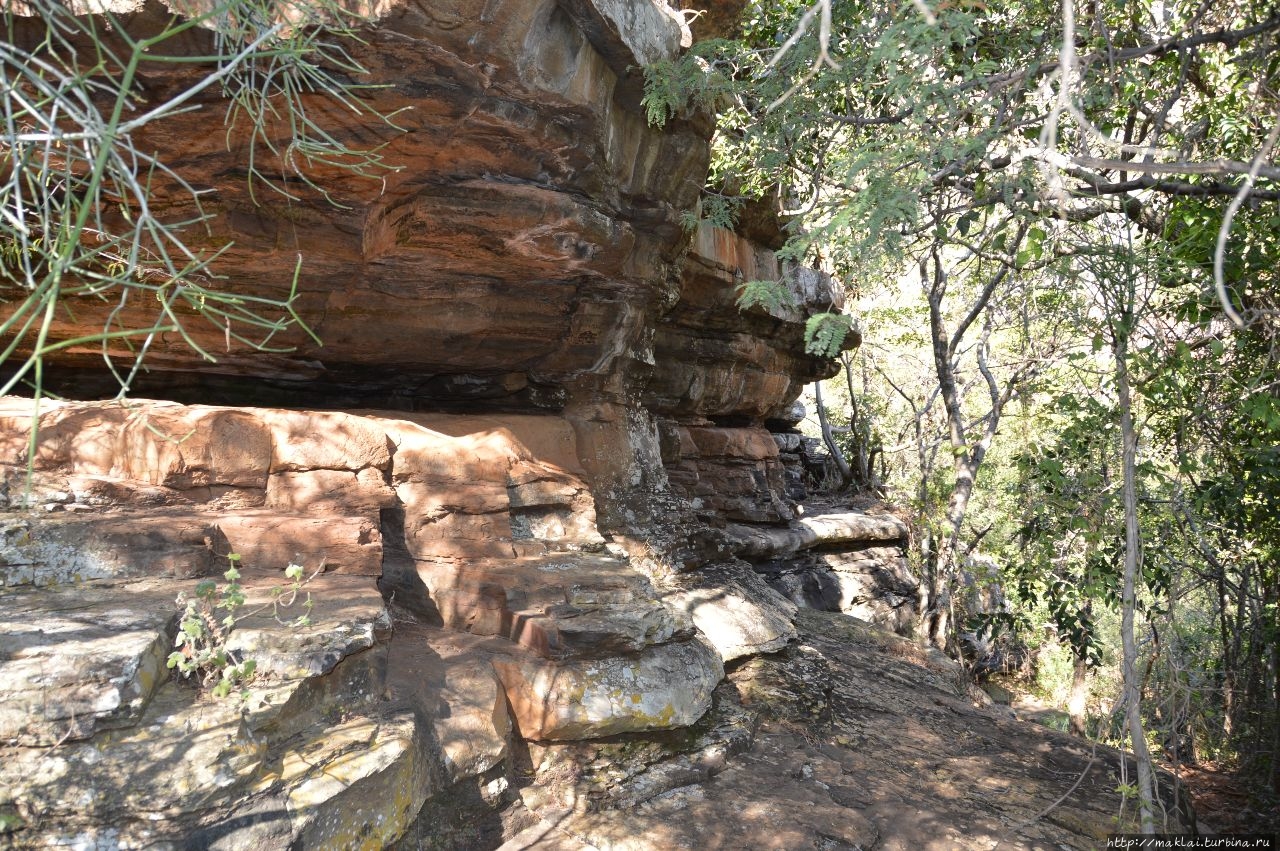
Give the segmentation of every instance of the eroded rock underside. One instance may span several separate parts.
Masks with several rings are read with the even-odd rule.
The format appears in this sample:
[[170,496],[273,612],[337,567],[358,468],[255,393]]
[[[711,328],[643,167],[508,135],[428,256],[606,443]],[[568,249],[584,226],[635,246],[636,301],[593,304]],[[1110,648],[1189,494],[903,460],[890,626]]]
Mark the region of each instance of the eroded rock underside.
[[[1087,755],[1077,743],[976,708],[951,666],[891,634],[911,629],[917,584],[903,557],[907,527],[890,513],[805,505],[807,449],[791,412],[801,387],[831,369],[802,350],[806,316],[839,305],[839,292],[818,272],[781,268],[777,227],[681,229],[706,174],[710,120],[697,114],[656,129],[645,123],[637,65],[675,55],[688,35],[680,15],[648,0],[385,3],[352,54],[369,69],[365,96],[404,130],[385,133],[335,109],[323,115],[339,133],[385,145],[386,183],[319,175],[342,209],[297,187],[297,199],[249,194],[238,145],[228,150],[217,103],[147,130],[145,143],[203,187],[230,284],[247,293],[282,294],[302,253],[300,312],[325,345],[297,333],[280,353],[226,350],[222,327],[190,328],[218,361],[206,363],[174,337],[158,339],[133,391],[169,401],[43,402],[35,419],[29,399],[0,400],[0,841],[21,847],[380,848],[989,848],[1092,848],[1118,810],[1115,754]],[[251,614],[234,626],[226,645],[259,666],[245,699],[214,700],[166,669],[180,615],[175,600],[224,570],[236,553]],[[49,371],[48,388],[85,401],[114,393],[98,348],[67,347]],[[737,282],[785,278],[797,305],[771,314],[734,307]],[[307,570],[312,622],[300,627],[270,606],[291,562]],[[62,315],[55,332],[67,339],[100,326],[113,306],[87,301]],[[1089,766],[1086,778],[1052,814],[1035,818]],[[143,28],[165,9],[148,5],[125,22]],[[164,91],[163,69],[148,69],[148,90]]]

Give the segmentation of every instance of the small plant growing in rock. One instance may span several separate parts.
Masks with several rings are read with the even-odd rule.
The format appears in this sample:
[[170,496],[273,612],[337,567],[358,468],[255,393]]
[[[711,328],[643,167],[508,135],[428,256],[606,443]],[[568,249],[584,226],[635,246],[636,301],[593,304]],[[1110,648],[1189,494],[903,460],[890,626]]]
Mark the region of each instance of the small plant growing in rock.
[[197,675],[201,686],[209,689],[214,698],[224,698],[236,690],[243,698],[247,693],[243,689],[254,676],[257,665],[255,659],[246,659],[229,646],[230,635],[236,624],[245,619],[269,610],[276,621],[287,627],[300,628],[309,625],[313,602],[309,593],[302,602],[303,614],[286,621],[281,611],[296,605],[303,586],[323,569],[323,565],[309,577],[304,576],[304,567],[295,563],[288,564],[284,573],[289,582],[271,589],[271,602],[243,612],[247,599],[240,583],[239,554],[228,554],[229,567],[223,574],[224,583],[220,589],[214,580],[205,580],[196,585],[192,599],[181,593],[177,600],[183,611],[174,645],[176,649],[167,658],[167,668],[176,670],[186,678]]

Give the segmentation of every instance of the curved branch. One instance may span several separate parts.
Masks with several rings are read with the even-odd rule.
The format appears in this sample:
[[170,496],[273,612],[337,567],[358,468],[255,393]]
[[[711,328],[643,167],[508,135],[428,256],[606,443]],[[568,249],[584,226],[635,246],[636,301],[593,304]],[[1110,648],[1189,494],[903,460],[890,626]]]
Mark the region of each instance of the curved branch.
[[1243,184],[1228,208],[1219,230],[1214,255],[1214,276],[1216,293],[1226,315],[1239,328],[1244,327],[1245,321],[1233,307],[1226,289],[1224,271],[1224,261],[1226,244],[1234,217],[1250,193],[1256,178],[1263,169],[1262,163],[1270,154],[1280,136],[1280,115],[1277,120],[1262,147],[1256,156]]

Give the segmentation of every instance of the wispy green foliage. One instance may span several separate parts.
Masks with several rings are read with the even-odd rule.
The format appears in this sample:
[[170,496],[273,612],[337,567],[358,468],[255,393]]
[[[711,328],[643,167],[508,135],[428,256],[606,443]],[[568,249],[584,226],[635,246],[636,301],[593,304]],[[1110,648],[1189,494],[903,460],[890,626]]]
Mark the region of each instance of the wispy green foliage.
[[807,320],[804,335],[806,353],[825,358],[835,358],[839,354],[852,327],[852,318],[846,314],[826,312],[813,315]]
[[691,51],[674,60],[662,60],[644,68],[644,105],[648,123],[652,126],[663,126],[670,120],[687,116],[691,111],[711,109],[726,90],[727,82],[704,57],[714,54],[729,43],[719,41],[701,42]]
[[736,222],[743,203],[743,198],[709,191],[701,196],[695,208],[684,213],[681,218],[682,227],[691,231],[697,228],[699,224],[704,223],[717,227],[732,229]]
[[[0,301],[7,302],[0,324],[0,362],[6,366],[1,394],[24,382],[40,389],[45,359],[67,349],[97,347],[125,390],[160,335],[176,334],[208,361],[216,359],[188,330],[191,322],[209,323],[230,347],[278,351],[280,333],[295,327],[310,333],[295,310],[297,271],[287,296],[234,293],[219,277],[217,262],[226,245],[207,245],[202,190],[136,140],[139,132],[150,125],[173,120],[220,92],[225,96],[228,127],[249,123],[246,170],[251,189],[266,184],[290,197],[302,187],[337,202],[311,175],[332,169],[376,179],[390,170],[374,148],[355,148],[332,134],[315,118],[323,102],[335,103],[395,132],[390,117],[370,112],[351,79],[362,72],[343,46],[359,22],[335,0],[224,0],[190,19],[174,17],[148,34],[133,33],[127,21],[112,15],[78,16],[62,3],[33,3],[24,18],[6,8],[0,63]],[[54,322],[78,300],[105,302],[111,310],[102,329],[74,339],[55,339]],[[171,68],[184,87],[151,96],[143,84],[145,68]],[[202,31],[213,32],[211,55],[190,55],[177,47]]]
[[783,280],[752,280],[739,285],[736,303],[739,309],[746,310],[758,307],[770,313],[778,313],[788,308],[793,308],[797,305],[794,296]]

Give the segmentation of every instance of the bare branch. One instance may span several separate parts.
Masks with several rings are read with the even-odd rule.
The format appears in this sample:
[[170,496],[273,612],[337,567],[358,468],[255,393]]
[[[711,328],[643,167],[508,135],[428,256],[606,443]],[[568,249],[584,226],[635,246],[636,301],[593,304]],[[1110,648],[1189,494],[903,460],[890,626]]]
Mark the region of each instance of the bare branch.
[[1236,196],[1230,204],[1220,227],[1214,253],[1214,276],[1216,293],[1226,315],[1238,327],[1244,327],[1245,321],[1233,307],[1226,289],[1224,270],[1225,249],[1231,226],[1235,216],[1252,189],[1254,181],[1262,170],[1262,163],[1268,158],[1280,135],[1280,117],[1279,115],[1263,146],[1256,155],[1244,182]]

